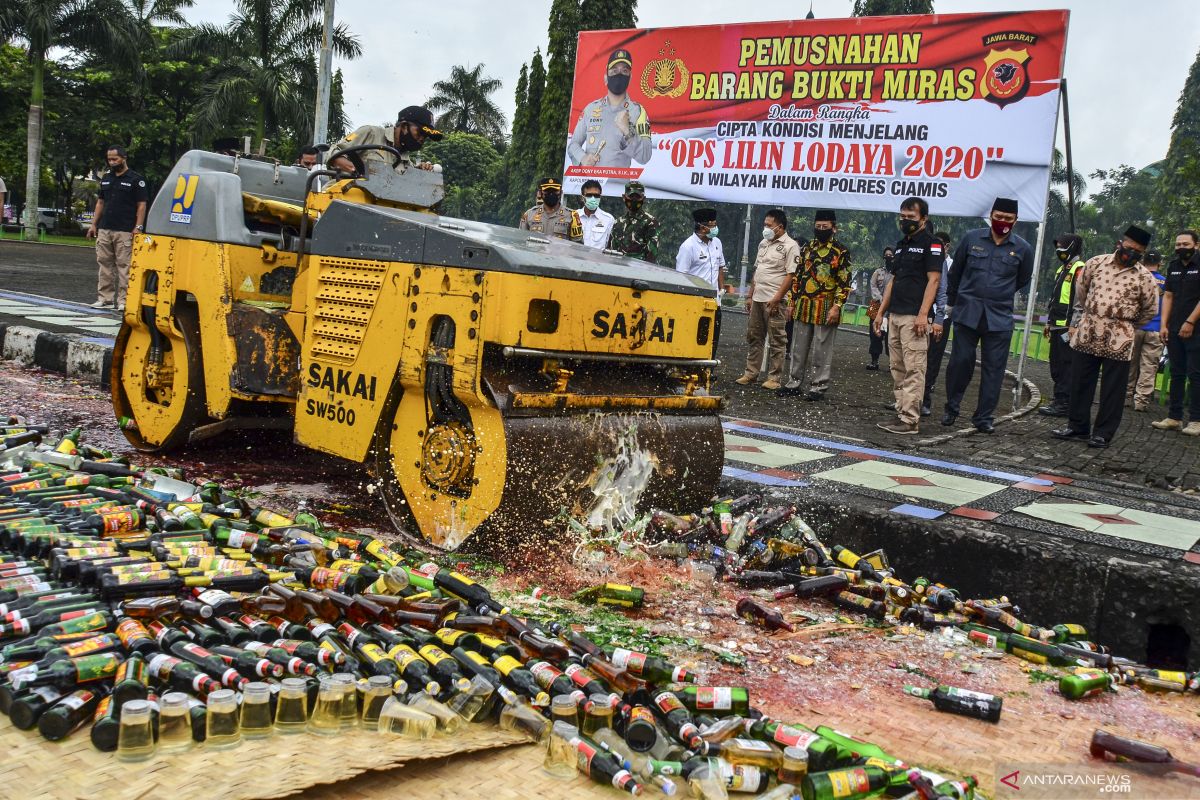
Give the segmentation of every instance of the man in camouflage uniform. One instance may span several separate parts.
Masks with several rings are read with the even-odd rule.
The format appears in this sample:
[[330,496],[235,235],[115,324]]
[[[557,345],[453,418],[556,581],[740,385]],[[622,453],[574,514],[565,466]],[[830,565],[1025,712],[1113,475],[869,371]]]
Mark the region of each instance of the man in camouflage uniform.
[[632,160],[645,165],[653,154],[650,125],[644,107],[628,98],[628,87],[632,74],[632,64],[630,52],[622,48],[612,52],[606,66],[605,81],[608,91],[605,96],[593,101],[586,106],[573,132],[568,149],[572,165],[630,168]]
[[519,229],[544,234],[551,235],[577,242],[583,242],[582,227],[575,213],[565,208],[561,201],[562,197],[562,184],[557,178],[547,177],[538,184],[542,197],[542,202],[522,214],[519,224]]
[[643,184],[638,181],[631,181],[626,184],[623,197],[627,213],[615,221],[609,240],[609,248],[652,263],[656,263],[659,250],[658,234],[659,230],[659,222],[644,209],[645,191]]

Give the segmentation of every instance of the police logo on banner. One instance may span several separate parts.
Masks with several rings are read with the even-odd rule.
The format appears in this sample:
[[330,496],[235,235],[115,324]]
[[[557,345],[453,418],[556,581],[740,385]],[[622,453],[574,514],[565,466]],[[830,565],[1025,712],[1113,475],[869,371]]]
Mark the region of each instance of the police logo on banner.
[[1002,107],[1018,101],[1026,95],[1030,84],[1027,65],[1031,57],[1027,48],[1036,43],[1038,36],[1029,33],[1014,31],[990,34],[982,39],[985,48],[1003,44],[1022,44],[1026,46],[1019,49],[1011,47],[990,50],[984,59],[983,77],[981,83],[981,97]]

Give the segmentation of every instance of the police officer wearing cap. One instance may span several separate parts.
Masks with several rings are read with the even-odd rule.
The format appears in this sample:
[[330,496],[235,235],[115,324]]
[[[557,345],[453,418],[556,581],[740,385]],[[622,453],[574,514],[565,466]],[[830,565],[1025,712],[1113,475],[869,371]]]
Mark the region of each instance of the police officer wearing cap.
[[364,161],[370,160],[393,165],[396,171],[402,173],[412,165],[424,169],[432,169],[432,164],[425,162],[415,162],[411,155],[420,149],[426,140],[440,141],[444,135],[433,127],[433,117],[428,109],[418,106],[410,106],[400,111],[395,126],[382,126],[368,125],[360,127],[333,145],[330,151],[328,163],[331,168],[351,171],[355,168],[349,158],[338,156],[341,151],[353,146],[370,145],[389,145],[404,154],[398,162],[391,153],[379,149],[360,151],[357,155]]
[[631,55],[627,49],[617,49],[611,54],[606,65],[605,80],[608,90],[607,95],[587,104],[575,128],[568,147],[568,155],[572,164],[587,167],[630,167],[633,160],[646,165],[653,153],[650,124],[644,107],[628,98],[628,88],[632,73]]
[[582,228],[576,214],[566,209],[562,202],[562,184],[557,178],[546,177],[538,184],[541,195],[541,202],[523,213],[519,222],[519,229],[554,236],[582,243],[583,237]]
[[977,350],[981,361],[981,380],[976,409],[971,421],[979,432],[994,433],[993,418],[998,403],[1014,325],[1013,320],[1014,294],[1028,289],[1033,271],[1033,250],[1029,243],[1011,232],[1017,220],[1018,204],[1014,199],[996,197],[990,215],[990,226],[966,232],[954,254],[947,285],[947,305],[952,309],[954,338],[947,374],[945,413],[941,421],[943,425],[954,425],[966,389],[973,377]]
[[638,181],[631,181],[626,184],[623,195],[626,213],[614,222],[609,242],[610,249],[618,250],[626,255],[655,263],[659,252],[659,224],[656,218],[649,214],[644,208],[645,192],[643,184]]
[[[1089,260],[1079,274],[1070,331],[1073,356],[1069,421],[1067,427],[1051,432],[1055,438],[1084,440],[1093,448],[1108,448],[1120,424],[1136,329],[1151,320],[1159,311],[1159,289],[1149,270],[1139,264],[1151,240],[1150,233],[1136,226],[1129,226],[1113,253],[1096,256]],[[1090,416],[1098,381],[1100,385],[1099,407],[1093,424]]]

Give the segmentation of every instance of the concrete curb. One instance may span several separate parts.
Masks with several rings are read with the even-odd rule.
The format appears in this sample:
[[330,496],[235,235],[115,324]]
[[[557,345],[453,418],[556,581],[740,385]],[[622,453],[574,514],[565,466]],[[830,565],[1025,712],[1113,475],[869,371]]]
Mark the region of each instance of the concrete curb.
[[109,388],[112,347],[94,342],[86,341],[79,335],[55,333],[31,327],[0,323],[0,358],[17,362],[23,366],[33,366],[96,384],[103,389]]

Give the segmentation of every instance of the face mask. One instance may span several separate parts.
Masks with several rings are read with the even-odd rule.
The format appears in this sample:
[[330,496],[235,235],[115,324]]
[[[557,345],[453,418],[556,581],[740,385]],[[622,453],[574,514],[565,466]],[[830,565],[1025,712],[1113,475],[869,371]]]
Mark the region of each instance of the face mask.
[[1007,236],[1013,227],[1013,223],[994,220],[991,220],[991,229],[996,235],[1002,237]]
[[593,197],[589,196],[584,199],[585,208],[590,211],[595,211],[600,205],[600,197]]
[[1195,248],[1191,247],[1184,247],[1182,248],[1176,248],[1175,253],[1180,260],[1185,262],[1189,260],[1195,252]]
[[814,229],[814,236],[817,241],[824,243],[829,241],[832,237],[833,233],[833,229]]
[[637,213],[642,207],[644,200],[642,197],[630,197],[624,197],[624,203],[627,209],[632,213]]
[[614,75],[608,75],[606,79],[607,86],[610,92],[614,95],[621,95],[625,93],[630,81],[630,75],[616,74]]
[[551,207],[556,207],[558,204],[561,196],[558,191],[545,190],[543,193],[543,201],[546,206]]
[[775,238],[774,231],[769,227],[764,227],[762,230],[762,238],[765,240],[771,240]]
[[899,228],[904,235],[909,236],[917,232],[920,227],[920,221],[901,218],[898,221]]
[[421,144],[407,129],[400,134],[396,147],[402,152],[414,152],[420,150]]
[[708,229],[708,234],[709,238],[718,236],[719,231],[719,227],[715,225]]
[[1059,261],[1063,263],[1067,263],[1070,258],[1070,253],[1069,249],[1063,248],[1056,248],[1056,255]]
[[1118,261],[1125,265],[1131,265],[1137,262],[1141,255],[1135,250],[1121,246],[1118,246],[1115,252],[1116,257]]

